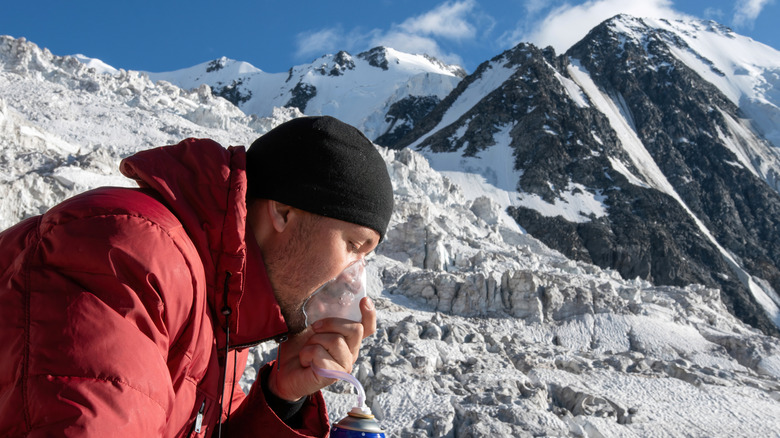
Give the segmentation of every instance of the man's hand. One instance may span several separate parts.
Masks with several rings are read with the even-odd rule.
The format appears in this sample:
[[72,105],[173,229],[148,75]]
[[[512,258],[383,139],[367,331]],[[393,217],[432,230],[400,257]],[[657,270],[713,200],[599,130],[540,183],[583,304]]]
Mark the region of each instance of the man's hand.
[[335,380],[318,376],[311,367],[312,364],[320,368],[342,371],[351,373],[353,364],[357,360],[362,340],[376,332],[376,313],[374,305],[370,298],[362,298],[360,305],[363,322],[355,322],[338,318],[326,318],[315,323],[302,332],[279,345],[278,364],[274,366],[269,377],[268,387],[276,396],[289,401],[294,401],[311,394],[335,382]]

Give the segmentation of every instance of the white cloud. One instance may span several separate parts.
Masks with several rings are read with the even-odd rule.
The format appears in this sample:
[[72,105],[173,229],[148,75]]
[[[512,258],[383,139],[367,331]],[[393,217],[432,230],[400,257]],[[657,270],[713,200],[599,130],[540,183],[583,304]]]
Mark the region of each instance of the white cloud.
[[724,16],[724,12],[721,9],[712,7],[709,7],[704,10],[704,18],[709,19],[711,19],[717,21],[722,21]]
[[338,28],[327,28],[321,30],[302,33],[297,35],[297,45],[296,56],[299,58],[310,56],[319,56],[339,50],[339,46],[344,42],[343,31]]
[[520,42],[530,42],[540,47],[553,46],[557,53],[562,53],[582,38],[594,27],[605,20],[622,13],[639,17],[666,18],[670,19],[683,18],[683,14],[672,9],[672,2],[668,0],[650,0],[636,1],[614,0],[590,0],[578,5],[565,4],[552,10],[545,18],[536,21],[528,28],[519,28],[502,36],[501,41],[508,46],[512,46]]
[[476,33],[476,28],[468,19],[470,13],[476,5],[475,0],[466,0],[458,2],[447,2],[440,5],[434,9],[419,16],[408,18],[397,27],[401,30],[416,35],[428,35],[455,40],[459,40],[473,38]]
[[549,4],[548,0],[527,0],[523,3],[527,14],[534,15],[542,10]]
[[772,0],[738,0],[735,5],[734,11],[733,24],[738,27],[745,27],[752,28],[754,22],[765,6],[772,2]]
[[477,5],[476,0],[463,0],[443,3],[432,10],[420,15],[406,19],[400,24],[394,24],[389,31],[376,31],[371,41],[371,46],[386,46],[410,53],[428,54],[449,63],[456,64],[462,64],[462,58],[454,53],[446,52],[441,46],[440,39],[451,40],[457,42],[475,38],[478,29],[471,20],[480,20],[484,23],[488,17],[478,13],[472,13]]
[[365,50],[381,45],[410,53],[428,54],[449,63],[462,64],[462,57],[442,49],[440,41],[449,40],[458,43],[475,38],[479,27],[492,29],[494,23],[490,17],[475,10],[478,6],[476,0],[446,1],[435,8],[420,15],[408,18],[399,24],[392,24],[388,30],[374,29],[366,32],[356,29],[346,32],[341,27],[334,27],[298,34],[296,55],[299,59],[308,56],[317,56],[342,50],[353,52]]

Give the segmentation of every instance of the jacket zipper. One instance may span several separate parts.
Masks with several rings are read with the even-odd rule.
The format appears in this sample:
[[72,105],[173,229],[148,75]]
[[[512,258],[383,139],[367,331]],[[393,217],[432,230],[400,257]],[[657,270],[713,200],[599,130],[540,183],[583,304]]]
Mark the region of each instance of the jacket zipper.
[[197,417],[196,415],[195,427],[195,431],[196,433],[200,433],[202,429],[202,425],[205,408],[205,400],[204,400],[199,411]]
[[205,410],[206,400],[203,401],[189,435],[191,435],[194,433],[199,434],[202,430],[202,424]]

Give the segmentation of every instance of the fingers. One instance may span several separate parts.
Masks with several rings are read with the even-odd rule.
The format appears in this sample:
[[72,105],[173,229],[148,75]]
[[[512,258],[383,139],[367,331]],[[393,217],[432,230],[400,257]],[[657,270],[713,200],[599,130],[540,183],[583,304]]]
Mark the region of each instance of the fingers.
[[345,337],[350,344],[359,344],[363,338],[364,328],[364,324],[340,318],[326,318],[316,322],[311,326],[315,333],[336,333]]
[[301,366],[306,367],[313,363],[319,367],[325,367],[333,369],[334,365],[349,372],[358,357],[362,340],[376,332],[376,312],[373,302],[370,298],[366,297],[361,300],[360,305],[362,317],[362,322],[355,322],[339,318],[327,318],[316,322],[311,328],[314,332],[301,350],[300,361]]
[[[291,401],[299,399],[335,382],[335,380],[326,378],[316,374],[311,367],[312,362],[320,368],[343,370],[343,364],[352,364],[348,359],[351,355],[346,347],[344,337],[338,334],[332,334],[311,340],[317,335],[310,327],[300,333],[290,337],[287,341],[281,343],[278,348],[277,363],[272,369],[267,382],[269,390],[278,397]],[[336,356],[340,362],[333,358],[323,345],[310,343],[318,340],[325,344]],[[341,337],[342,341],[337,340]]]
[[[373,335],[376,331],[377,320],[376,311],[373,301],[368,297],[361,298],[360,307],[362,318],[361,323],[355,323],[339,318],[328,318],[322,319],[314,323],[312,327],[316,333],[332,332],[339,333],[350,338],[358,334],[358,340],[361,340],[369,336]],[[359,333],[355,332],[356,326],[362,326]]]
[[352,371],[352,366],[357,357],[357,351],[353,350],[352,346],[348,345],[347,340],[344,336],[334,333],[315,334],[301,350],[299,355],[301,367],[308,367],[313,364],[320,368],[325,368],[335,370],[342,370],[348,373]]
[[326,318],[315,323],[312,327],[315,333],[306,344],[319,343],[320,340],[331,339],[331,337],[318,336],[328,334],[336,335],[342,338],[345,346],[354,357],[353,362],[357,359],[364,331],[364,324],[339,318]]
[[361,300],[360,307],[362,316],[363,334],[363,338],[373,335],[376,331],[377,318],[375,306],[370,297],[365,297]]

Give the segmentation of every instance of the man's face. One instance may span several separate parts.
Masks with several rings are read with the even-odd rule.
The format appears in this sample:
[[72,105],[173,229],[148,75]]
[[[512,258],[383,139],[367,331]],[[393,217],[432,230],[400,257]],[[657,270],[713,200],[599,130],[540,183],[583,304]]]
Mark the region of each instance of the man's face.
[[372,229],[335,219],[320,216],[294,209],[294,215],[290,217],[289,229],[269,251],[265,251],[265,262],[269,277],[282,312],[291,334],[300,333],[305,327],[303,304],[307,298],[326,282],[334,278],[348,266],[373,251],[378,243],[379,234]]

